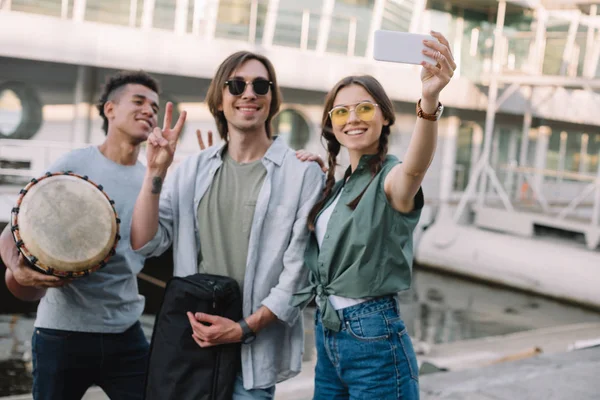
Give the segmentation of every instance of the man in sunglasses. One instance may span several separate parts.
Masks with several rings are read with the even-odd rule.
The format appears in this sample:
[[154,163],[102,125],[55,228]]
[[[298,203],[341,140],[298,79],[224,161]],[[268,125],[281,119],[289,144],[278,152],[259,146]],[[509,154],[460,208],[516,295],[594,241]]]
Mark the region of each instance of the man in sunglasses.
[[279,110],[281,98],[274,69],[270,61],[261,55],[243,51],[229,56],[220,66],[207,94],[207,102],[224,144],[210,148],[184,161],[162,187],[167,170],[173,158],[179,132],[169,130],[171,121],[167,111],[164,130],[156,129],[148,140],[148,167],[145,180],[134,210],[131,237],[131,246],[145,256],[157,256],[173,244],[175,275],[184,276],[200,272],[232,277],[241,285],[243,300],[243,320],[235,321],[216,316],[188,313],[194,339],[200,347],[242,342],[242,365],[235,384],[234,399],[273,399],[276,383],[294,376],[300,372],[303,348],[303,326],[299,308],[289,306],[291,295],[301,287],[306,278],[303,257],[308,237],[306,225],[308,213],[321,194],[324,178],[319,166],[312,162],[303,163],[282,140],[272,137],[271,120]]

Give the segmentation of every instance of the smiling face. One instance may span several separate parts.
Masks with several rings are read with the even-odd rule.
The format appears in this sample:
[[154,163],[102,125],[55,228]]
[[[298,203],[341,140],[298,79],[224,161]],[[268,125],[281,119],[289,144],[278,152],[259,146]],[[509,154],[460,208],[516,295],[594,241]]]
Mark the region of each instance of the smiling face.
[[[344,107],[348,110],[347,119],[344,124],[335,124],[335,114],[331,121],[334,135],[338,142],[352,153],[363,154],[373,154],[377,153],[379,139],[382,132],[383,126],[389,125],[389,121],[385,119],[379,106],[376,101],[363,86],[356,84],[351,84],[340,89],[337,93],[333,102],[332,115],[340,111],[339,107]],[[366,119],[370,119],[370,114],[366,108],[373,104],[374,111],[370,120],[366,121],[360,119],[359,115],[363,115]]]
[[157,116],[159,108],[158,103],[159,101],[158,94],[146,86],[139,84],[127,84],[113,93],[105,105],[104,111],[109,123],[108,132],[119,132],[135,143],[140,143],[146,140],[153,129],[157,124]]
[[[246,86],[240,95],[231,94],[228,85],[224,85],[222,95],[222,101],[218,111],[222,111],[227,121],[229,132],[266,134],[265,127],[265,122],[269,116],[270,106],[272,98],[272,89],[271,87],[265,95],[256,95],[252,84],[246,84]],[[267,69],[261,62],[255,59],[251,59],[240,65],[228,78],[228,80],[241,80],[247,82],[252,82],[259,79],[270,81],[270,79]]]

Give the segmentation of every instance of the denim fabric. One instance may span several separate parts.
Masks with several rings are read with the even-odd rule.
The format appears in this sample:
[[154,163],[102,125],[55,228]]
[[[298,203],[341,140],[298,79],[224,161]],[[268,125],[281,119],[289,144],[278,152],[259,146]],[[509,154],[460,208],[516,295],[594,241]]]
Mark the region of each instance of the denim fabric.
[[244,388],[242,375],[241,373],[237,375],[234,387],[233,397],[232,400],[273,400],[275,391],[275,385],[269,388],[263,389],[252,389],[248,390]]
[[143,399],[145,376],[149,346],[139,322],[137,322],[124,333],[116,334],[92,333],[36,328],[32,338],[33,362],[33,400],[80,400],[90,386],[95,384],[102,388],[111,399],[128,400]]
[[315,400],[369,399],[388,400],[419,400],[418,367],[415,353],[404,323],[399,313],[396,297],[388,296],[375,299],[337,311],[342,323],[342,330],[336,332],[323,327],[321,312],[317,310],[315,318],[315,335],[317,351],[317,363],[315,369]]

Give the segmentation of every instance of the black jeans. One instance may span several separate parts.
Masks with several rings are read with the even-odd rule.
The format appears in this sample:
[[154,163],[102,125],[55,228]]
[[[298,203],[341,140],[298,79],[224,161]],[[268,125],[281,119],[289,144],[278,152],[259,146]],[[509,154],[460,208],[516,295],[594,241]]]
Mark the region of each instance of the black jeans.
[[132,400],[143,399],[149,345],[138,321],[124,333],[116,334],[91,333],[35,328],[32,340],[33,372],[33,400],[80,400],[91,385],[95,384],[102,388],[111,400]]

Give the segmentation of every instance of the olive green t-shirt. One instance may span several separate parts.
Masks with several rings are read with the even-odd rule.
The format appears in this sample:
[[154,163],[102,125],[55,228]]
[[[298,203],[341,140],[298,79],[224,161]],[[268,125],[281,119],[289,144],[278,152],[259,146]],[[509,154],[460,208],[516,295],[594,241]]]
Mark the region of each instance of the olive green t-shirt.
[[250,163],[242,164],[238,163],[225,151],[222,165],[216,173],[211,185],[199,204],[198,209],[198,224],[200,244],[199,261],[199,272],[227,276],[236,280],[242,289],[245,274],[251,226],[259,193],[267,171],[260,159]]

